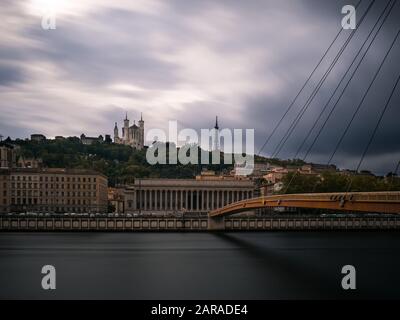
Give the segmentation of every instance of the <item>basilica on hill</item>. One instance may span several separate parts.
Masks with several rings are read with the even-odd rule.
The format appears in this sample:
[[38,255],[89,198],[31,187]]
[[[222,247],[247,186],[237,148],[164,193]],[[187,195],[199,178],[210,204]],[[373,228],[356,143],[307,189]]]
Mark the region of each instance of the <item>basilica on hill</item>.
[[134,148],[138,150],[143,149],[144,145],[144,122],[141,113],[141,117],[137,126],[135,120],[132,126],[129,125],[130,120],[128,119],[127,114],[123,122],[124,124],[122,128],[122,137],[119,136],[119,130],[116,121],[114,129],[114,142],[118,144],[122,144],[129,145]]

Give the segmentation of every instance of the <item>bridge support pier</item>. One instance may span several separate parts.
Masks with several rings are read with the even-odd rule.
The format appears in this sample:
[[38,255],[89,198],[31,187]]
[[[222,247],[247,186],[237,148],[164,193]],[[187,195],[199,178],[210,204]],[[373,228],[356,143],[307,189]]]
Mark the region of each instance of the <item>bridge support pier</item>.
[[216,231],[225,230],[225,219],[222,215],[222,217],[208,217],[208,230],[212,231]]

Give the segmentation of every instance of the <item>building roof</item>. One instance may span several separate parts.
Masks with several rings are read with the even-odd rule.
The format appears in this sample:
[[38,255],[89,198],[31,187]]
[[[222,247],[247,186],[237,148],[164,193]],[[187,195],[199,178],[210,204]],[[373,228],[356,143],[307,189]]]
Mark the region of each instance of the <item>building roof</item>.
[[196,187],[218,187],[241,188],[254,188],[254,182],[250,180],[208,180],[186,179],[176,179],[154,178],[147,178],[145,179],[135,179],[134,185],[128,185],[127,188],[131,187],[135,188],[142,187],[186,187],[191,186]]
[[93,170],[87,169],[79,169],[59,168],[15,168],[8,170],[12,173],[28,173],[49,174],[62,174],[83,175],[98,175],[107,178],[104,174],[101,173]]

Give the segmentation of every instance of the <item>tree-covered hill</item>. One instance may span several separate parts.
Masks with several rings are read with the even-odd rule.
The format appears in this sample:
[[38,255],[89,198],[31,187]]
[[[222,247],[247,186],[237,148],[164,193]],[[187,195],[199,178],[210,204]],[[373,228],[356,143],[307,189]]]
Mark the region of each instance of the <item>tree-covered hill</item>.
[[13,144],[19,146],[18,155],[27,158],[42,158],[44,167],[58,167],[88,169],[96,170],[108,176],[110,186],[119,183],[131,182],[135,178],[144,178],[148,177],[153,178],[193,178],[205,168],[219,172],[229,172],[234,167],[231,165],[190,165],[173,164],[163,165],[158,164],[154,165],[150,165],[146,160],[146,150],[135,150],[129,146],[111,143],[96,143],[89,145],[82,144],[79,138],[73,137],[57,140],[46,140],[41,142],[28,140],[18,140],[12,141]]

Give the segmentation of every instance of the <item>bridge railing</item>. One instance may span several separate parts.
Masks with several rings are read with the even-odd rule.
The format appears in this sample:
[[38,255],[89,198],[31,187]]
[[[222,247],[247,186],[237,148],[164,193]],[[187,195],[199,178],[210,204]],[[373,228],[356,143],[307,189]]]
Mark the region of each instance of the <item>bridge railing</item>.
[[334,209],[343,210],[352,210],[370,212],[376,212],[381,209],[384,212],[400,213],[400,192],[396,191],[385,191],[381,192],[357,192],[319,193],[297,194],[287,194],[264,196],[247,199],[232,203],[220,208],[210,211],[209,216],[213,216],[231,214],[238,211],[251,210],[265,207],[274,206],[291,207],[291,206],[307,208]]

